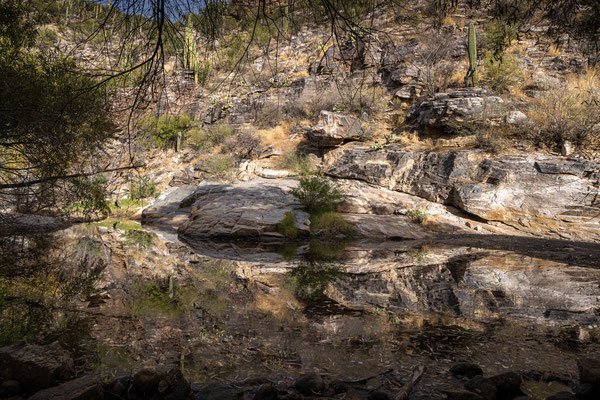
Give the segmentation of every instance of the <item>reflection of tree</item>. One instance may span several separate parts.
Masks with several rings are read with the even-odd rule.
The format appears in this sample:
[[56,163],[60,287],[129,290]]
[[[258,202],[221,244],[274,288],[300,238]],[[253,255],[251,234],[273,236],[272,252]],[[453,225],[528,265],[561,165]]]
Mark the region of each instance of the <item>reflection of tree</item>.
[[[81,246],[88,246],[86,241],[75,242],[74,246],[54,235],[38,235],[36,236],[14,236],[0,239],[0,345],[23,339],[33,342],[43,342],[56,338],[78,341],[86,330],[87,323],[76,314],[70,312],[75,302],[87,299],[94,291],[94,285],[105,267],[103,259],[86,251],[80,251]],[[76,345],[76,343],[67,343],[67,345]]]
[[340,267],[336,265],[322,262],[302,262],[291,271],[289,275],[292,280],[295,294],[300,298],[311,299],[320,298],[324,296],[324,292],[327,288],[329,284],[339,277],[343,275]]

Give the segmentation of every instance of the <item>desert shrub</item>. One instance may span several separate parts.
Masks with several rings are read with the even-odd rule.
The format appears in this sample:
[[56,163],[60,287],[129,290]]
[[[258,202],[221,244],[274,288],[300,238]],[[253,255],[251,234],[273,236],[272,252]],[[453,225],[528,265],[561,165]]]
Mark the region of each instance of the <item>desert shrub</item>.
[[38,36],[38,39],[43,46],[50,47],[54,46],[58,41],[58,36],[56,32],[54,30],[50,29],[43,29]]
[[245,32],[242,34],[231,35],[229,38],[225,39],[218,56],[218,69],[225,71],[229,71],[233,70],[243,57],[249,40],[249,35]]
[[338,87],[341,97],[341,103],[335,105],[338,109],[332,111],[347,112],[359,116],[366,112],[369,115],[374,115],[385,110],[388,103],[388,96],[385,87],[381,86],[373,86],[369,84],[358,83],[350,81]]
[[292,150],[282,154],[282,156],[278,164],[279,167],[298,173],[302,176],[306,176],[315,173],[316,169],[312,164],[308,156],[300,153],[296,150]]
[[455,63],[448,61],[452,51],[453,38],[451,33],[446,31],[434,31],[423,36],[420,41],[415,53],[416,61],[414,65],[420,72],[420,79],[423,85],[423,90],[422,95],[425,97],[433,96],[435,93],[446,90],[450,85],[455,68]]
[[298,229],[294,226],[295,222],[295,214],[291,211],[287,211],[284,217],[281,222],[277,226],[277,231],[286,237],[290,239],[295,239],[298,234]]
[[226,154],[221,154],[213,157],[209,160],[206,166],[206,172],[210,175],[218,178],[230,180],[235,177],[236,169],[236,162],[233,156]]
[[256,119],[256,123],[259,127],[263,129],[272,128],[276,126],[280,123],[282,114],[279,105],[269,102],[265,103],[257,114]]
[[354,229],[352,225],[343,218],[340,214],[335,211],[328,211],[319,213],[311,217],[310,229],[312,234],[321,238],[328,239],[333,239],[342,236],[349,237],[354,234]]
[[494,55],[490,52],[487,52],[484,60],[485,76],[485,85],[500,93],[507,92],[510,87],[517,85],[523,80],[523,70],[516,57],[512,56],[505,56],[501,59],[496,59]]
[[328,90],[320,91],[313,93],[306,93],[301,95],[296,99],[286,105],[286,113],[293,116],[312,119],[317,118],[321,110],[333,111],[336,106],[342,103],[341,95],[333,84]]
[[205,131],[197,128],[192,128],[185,133],[185,144],[191,147],[196,150],[199,150],[204,148],[206,144],[206,138]]
[[139,200],[148,198],[156,195],[156,184],[151,180],[149,176],[140,176],[137,181],[130,183],[126,191],[128,198],[132,200]]
[[405,215],[410,218],[413,222],[417,223],[422,224],[428,219],[428,215],[426,211],[419,207],[414,207],[407,211]]
[[488,23],[484,26],[485,38],[484,36],[483,47],[488,50],[495,61],[501,61],[504,57],[504,53],[513,41],[517,39],[518,31],[514,25],[508,24],[501,20],[495,20]]
[[144,118],[140,121],[138,126],[140,134],[140,138],[143,143],[149,145],[153,145],[160,148],[166,148],[174,146],[177,140],[178,134],[179,134],[185,131],[191,126],[193,121],[189,118],[184,116],[170,116],[164,115],[159,117],[153,116]]
[[345,195],[338,187],[325,177],[321,176],[308,176],[300,178],[298,187],[291,190],[290,193],[297,198],[309,213],[313,213],[327,211],[334,211],[337,205],[344,200]]
[[585,80],[581,77],[576,78],[564,87],[558,87],[542,93],[531,101],[528,114],[534,123],[521,133],[527,137],[541,144],[548,146],[559,146],[566,140],[573,142],[578,146],[597,146],[597,142],[600,137],[600,84],[597,74],[590,72]]
[[222,123],[224,124],[220,124],[210,125],[205,131],[205,136],[206,144],[212,146],[216,146],[221,144],[228,138],[234,135],[235,131],[231,125]]
[[262,141],[254,132],[242,131],[226,139],[223,144],[225,149],[233,155],[240,159],[250,159],[258,157],[262,151]]

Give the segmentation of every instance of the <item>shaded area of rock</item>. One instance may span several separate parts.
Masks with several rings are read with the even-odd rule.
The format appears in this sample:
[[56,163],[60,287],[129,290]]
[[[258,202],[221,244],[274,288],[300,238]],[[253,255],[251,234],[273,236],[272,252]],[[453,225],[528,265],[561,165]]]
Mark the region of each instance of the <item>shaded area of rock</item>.
[[77,379],[69,381],[58,386],[43,390],[37,393],[28,399],[32,400],[98,400],[103,398],[103,390],[100,379],[94,375],[88,375]]
[[47,345],[28,345],[23,342],[19,342],[8,346],[0,348],[0,380],[15,380],[21,383],[26,391],[32,391],[44,389],[69,377],[72,371],[74,365],[73,360],[68,352],[62,348],[58,342]]
[[296,380],[294,384],[295,389],[302,394],[310,396],[311,395],[316,395],[323,394],[327,388],[326,384],[321,376],[313,373],[314,374],[309,374],[303,375]]
[[497,390],[496,386],[493,381],[487,378],[480,376],[476,376],[465,383],[465,388],[479,395],[483,398],[487,400],[495,400],[497,397]]
[[473,378],[473,377],[483,375],[482,369],[478,365],[471,363],[458,363],[450,368],[450,373],[456,377],[460,377]]

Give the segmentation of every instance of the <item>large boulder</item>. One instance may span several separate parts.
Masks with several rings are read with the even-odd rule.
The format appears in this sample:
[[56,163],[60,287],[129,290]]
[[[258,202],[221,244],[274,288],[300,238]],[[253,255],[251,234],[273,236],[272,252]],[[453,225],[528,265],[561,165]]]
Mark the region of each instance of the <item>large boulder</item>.
[[327,174],[340,178],[358,179],[393,190],[411,194],[435,202],[453,205],[471,214],[488,221],[500,221],[522,231],[553,237],[566,237],[587,240],[600,240],[600,225],[595,217],[600,214],[599,191],[597,183],[600,178],[600,165],[593,162],[538,154],[520,155],[507,155],[491,158],[483,152],[470,150],[439,152],[407,151],[397,146],[391,146],[383,150],[375,151],[362,145],[347,145],[328,152],[324,160],[324,169]]
[[500,117],[502,113],[501,107],[504,102],[501,97],[489,94],[485,89],[479,88],[465,88],[458,90],[436,94],[432,100],[424,101],[415,105],[407,115],[407,120],[422,127],[431,128],[435,128],[442,127],[453,121],[464,121],[484,115],[488,118]]
[[310,141],[319,147],[331,147],[339,145],[348,140],[360,140],[362,135],[362,128],[361,121],[354,117],[345,115],[338,113],[326,111],[321,111],[318,125],[309,132],[309,137]]
[[295,226],[300,232],[309,233],[309,227],[308,214],[301,210],[301,206],[293,196],[288,191],[297,185],[297,181],[286,179],[280,179],[275,181],[258,178],[250,181],[232,184],[214,183],[207,182],[200,185],[193,194],[181,202],[182,208],[191,204],[191,215],[188,221],[179,227],[180,234],[191,236],[199,236],[213,238],[222,238],[257,239],[282,236],[277,230],[277,226],[284,218],[287,212],[292,212],[295,217]]
[[24,342],[17,342],[17,343],[0,348],[0,381],[13,380],[20,382],[23,387],[28,391],[32,391],[44,389],[67,378],[71,373],[74,365],[73,360],[68,352],[62,348],[58,342],[47,345],[29,345]]

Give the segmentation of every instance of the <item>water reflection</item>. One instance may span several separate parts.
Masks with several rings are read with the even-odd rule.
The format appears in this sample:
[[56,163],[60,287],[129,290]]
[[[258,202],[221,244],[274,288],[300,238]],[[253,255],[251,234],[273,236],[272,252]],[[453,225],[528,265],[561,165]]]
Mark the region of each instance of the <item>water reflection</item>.
[[432,372],[428,380],[433,386],[452,361],[464,359],[480,363],[490,373],[514,369],[544,369],[572,373],[576,355],[598,351],[598,322],[599,270],[526,255],[473,243],[440,241],[368,243],[362,242],[232,243],[186,239],[186,244],[162,241],[155,234],[137,226],[127,229],[123,226],[77,227],[54,236],[12,238],[2,243],[2,268],[0,282],[1,339],[6,343],[18,339],[46,341],[61,338],[79,348],[87,365],[110,376],[144,367],[181,367],[188,378],[197,383],[264,376],[289,375],[315,370],[352,380],[389,368],[408,373],[414,365],[428,364]]

